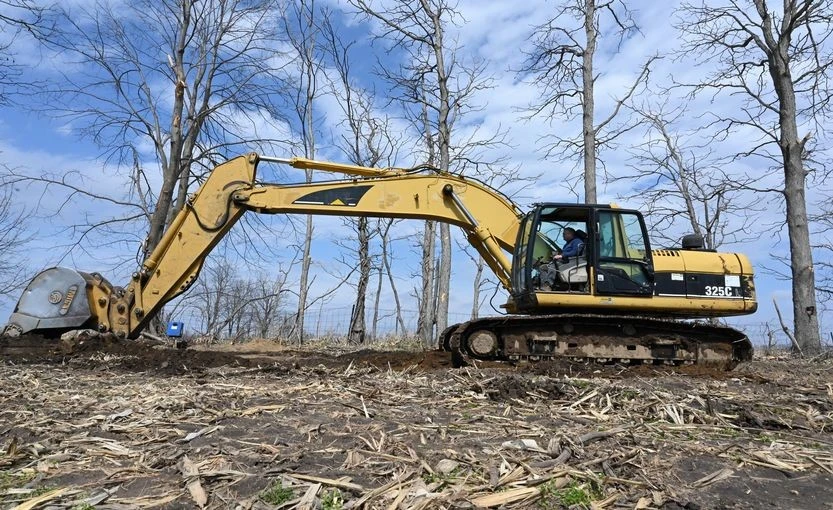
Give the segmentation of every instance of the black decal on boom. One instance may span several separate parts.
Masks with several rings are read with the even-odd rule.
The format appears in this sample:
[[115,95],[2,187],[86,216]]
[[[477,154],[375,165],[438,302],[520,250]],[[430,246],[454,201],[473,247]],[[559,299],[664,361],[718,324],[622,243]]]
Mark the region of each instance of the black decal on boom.
[[364,195],[373,186],[369,185],[357,185],[355,186],[316,191],[300,197],[293,202],[293,204],[321,205],[344,206],[355,207]]

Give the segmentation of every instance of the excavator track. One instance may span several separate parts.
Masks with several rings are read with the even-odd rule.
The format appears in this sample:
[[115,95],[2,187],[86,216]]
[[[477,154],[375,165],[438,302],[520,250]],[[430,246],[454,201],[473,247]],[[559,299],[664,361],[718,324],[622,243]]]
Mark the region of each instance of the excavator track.
[[686,322],[657,318],[613,315],[573,314],[555,314],[505,317],[487,317],[454,325],[446,329],[440,339],[442,349],[451,352],[454,366],[464,366],[473,360],[490,361],[534,361],[561,358],[609,363],[644,364],[696,364],[718,369],[731,370],[740,362],[752,360],[753,346],[745,334],[732,328],[700,322]]

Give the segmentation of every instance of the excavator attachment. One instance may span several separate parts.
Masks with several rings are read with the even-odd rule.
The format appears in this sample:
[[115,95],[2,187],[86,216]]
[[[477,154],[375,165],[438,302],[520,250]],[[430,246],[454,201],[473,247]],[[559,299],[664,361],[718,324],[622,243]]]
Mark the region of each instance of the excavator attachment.
[[98,320],[96,307],[92,305],[100,298],[106,298],[112,292],[113,286],[97,273],[90,274],[63,267],[53,267],[40,272],[27,286],[17,304],[2,334],[14,337],[26,333],[36,333],[48,336],[57,336],[66,331],[83,328],[97,328]]

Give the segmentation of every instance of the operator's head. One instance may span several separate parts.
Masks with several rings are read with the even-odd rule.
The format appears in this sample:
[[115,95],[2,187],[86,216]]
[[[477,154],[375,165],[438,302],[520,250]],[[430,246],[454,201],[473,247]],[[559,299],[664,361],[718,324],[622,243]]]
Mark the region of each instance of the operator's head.
[[569,242],[570,241],[574,238],[575,238],[575,229],[574,229],[570,227],[566,227],[563,231],[563,236],[564,240]]

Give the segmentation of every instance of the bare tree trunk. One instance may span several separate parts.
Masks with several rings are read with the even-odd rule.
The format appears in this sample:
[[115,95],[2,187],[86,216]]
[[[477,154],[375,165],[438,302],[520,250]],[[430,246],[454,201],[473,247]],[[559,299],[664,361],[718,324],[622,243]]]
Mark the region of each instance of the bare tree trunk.
[[311,242],[314,231],[313,221],[311,215],[305,216],[305,235],[302,252],[302,257],[300,273],[300,280],[298,298],[298,305],[296,313],[296,323],[295,336],[298,343],[302,344],[304,340],[305,314],[308,299],[309,277],[311,258]]
[[[815,281],[805,193],[806,187],[806,175],[802,159],[804,141],[799,140],[795,115],[795,98],[792,89],[792,83],[788,70],[783,74],[779,73],[783,83],[776,85],[781,101],[780,117],[781,125],[780,144],[784,160],[785,187],[784,192],[790,248],[793,306],[795,336],[801,351],[806,354],[814,354],[820,350],[821,340],[816,306]],[[776,79],[776,71],[772,70],[773,78]]]
[[184,70],[184,60],[190,26],[192,3],[185,1],[178,6],[181,11],[175,39],[174,54],[171,58],[170,64],[175,77],[173,105],[171,115],[169,154],[161,154],[163,178],[163,184],[150,221],[150,228],[147,242],[145,248],[145,257],[149,255],[158,244],[168,224],[173,202],[173,194],[182,169],[180,163],[182,155],[183,139],[182,119],[185,108],[185,92],[186,78]]
[[[444,29],[442,24],[441,13],[439,9],[432,11],[426,8],[433,24],[433,50],[436,62],[435,70],[439,95],[438,114],[437,122],[439,159],[440,168],[445,171],[449,170],[450,164],[450,125],[449,121],[450,101],[447,70],[445,66],[443,41]],[[440,263],[438,275],[437,311],[435,320],[438,333],[444,331],[448,324],[450,281],[451,275],[452,251],[450,227],[447,223],[441,223],[440,228]]]
[[[806,354],[815,354],[822,347],[816,305],[815,280],[805,192],[806,188],[806,173],[803,160],[805,144],[809,136],[802,140],[798,134],[795,90],[790,65],[789,35],[776,41],[772,36],[773,30],[768,26],[769,18],[764,14],[765,37],[771,49],[768,55],[770,75],[779,101],[779,121],[780,131],[778,144],[781,150],[784,164],[784,192],[790,248],[794,323],[795,335],[800,351]],[[759,11],[765,13],[765,6],[762,0],[755,0]]]
[[383,265],[378,266],[378,277],[375,298],[374,300],[373,317],[371,328],[371,337],[374,342],[378,339],[377,333],[379,316],[379,309],[381,293],[383,281]]
[[366,331],[365,316],[365,306],[367,290],[371,271],[371,262],[369,254],[369,236],[368,219],[364,217],[358,218],[358,231],[359,279],[357,285],[357,297],[353,309],[348,337],[348,341],[352,343],[364,343]]
[[402,312],[400,300],[394,278],[391,269],[388,249],[389,241],[389,231],[393,222],[390,220],[383,230],[381,236],[382,258],[383,266],[388,276],[389,282],[394,299],[395,305],[395,313],[398,326],[402,334],[406,333],[406,327],[402,316]]
[[432,346],[434,335],[434,284],[435,276],[434,272],[435,242],[436,237],[435,230],[435,222],[426,220],[423,234],[421,268],[422,279],[421,296],[419,303],[418,329],[417,334],[425,346]]
[[[435,321],[438,333],[444,331],[448,325],[450,283],[451,271],[451,251],[452,247],[451,243],[450,228],[448,224],[440,224],[440,255],[437,279],[438,279],[436,302],[436,316]],[[431,340],[433,345],[433,337]]]
[[[434,342],[434,326],[436,318],[435,298],[435,280],[437,276],[435,269],[436,222],[426,220],[423,234],[421,267],[422,283],[417,335],[426,347],[431,347]],[[427,164],[435,165],[435,142],[429,119],[427,101],[423,101],[421,108],[421,117],[424,141],[428,156]],[[424,83],[420,83],[420,89],[424,96]]]
[[596,178],[596,127],[594,123],[594,87],[593,62],[596,46],[597,33],[595,24],[596,14],[595,0],[585,0],[584,23],[586,43],[582,56],[582,84],[583,88],[582,99],[583,158],[584,168],[584,186],[585,190],[584,201],[588,203],[597,203]]
[[480,297],[481,286],[484,264],[482,257],[477,257],[476,270],[473,286],[473,291],[472,298],[473,300],[471,318],[472,320],[477,319],[479,315]]
[[[305,158],[314,159],[316,151],[314,104],[317,94],[316,73],[320,65],[316,60],[316,38],[318,30],[314,20],[315,12],[314,0],[301,0],[296,8],[301,28],[293,43],[300,59],[301,80],[299,85],[302,89],[298,95],[295,106],[301,125],[301,134]],[[304,328],[309,289],[309,276],[311,261],[311,246],[314,230],[312,215],[306,215],[305,220],[305,235],[303,243],[296,325],[296,338],[299,344],[303,343],[305,334]],[[313,170],[305,170],[306,183],[312,182]]]
[[161,240],[168,220],[168,217],[171,207],[174,189],[179,177],[163,168],[163,181],[159,196],[150,220],[150,228],[146,244],[144,248],[144,256],[147,257],[155,248]]

